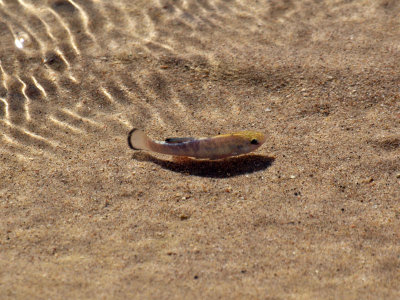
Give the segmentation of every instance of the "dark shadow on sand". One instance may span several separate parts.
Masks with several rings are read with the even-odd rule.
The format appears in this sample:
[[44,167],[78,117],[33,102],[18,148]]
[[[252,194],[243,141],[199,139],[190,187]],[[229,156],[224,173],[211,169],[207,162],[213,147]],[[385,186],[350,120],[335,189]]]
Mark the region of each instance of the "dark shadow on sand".
[[133,156],[134,159],[141,161],[148,161],[156,164],[165,169],[175,172],[197,176],[215,178],[227,178],[264,170],[271,166],[275,158],[261,155],[245,155],[219,160],[197,160],[188,158],[178,161],[172,161],[160,159],[143,152],[136,152]]

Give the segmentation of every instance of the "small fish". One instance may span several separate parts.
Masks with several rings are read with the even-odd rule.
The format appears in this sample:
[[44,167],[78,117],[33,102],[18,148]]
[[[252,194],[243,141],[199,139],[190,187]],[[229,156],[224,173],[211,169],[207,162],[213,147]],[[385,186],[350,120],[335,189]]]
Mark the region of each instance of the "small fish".
[[130,131],[128,137],[128,143],[130,147],[135,150],[146,150],[169,155],[191,157],[199,159],[212,159],[210,160],[220,159],[252,152],[261,146],[266,140],[266,136],[261,133],[253,131],[245,131],[229,134],[219,135],[207,138],[194,138],[190,137],[178,138],[168,138],[164,141],[152,141],[142,130],[134,128]]

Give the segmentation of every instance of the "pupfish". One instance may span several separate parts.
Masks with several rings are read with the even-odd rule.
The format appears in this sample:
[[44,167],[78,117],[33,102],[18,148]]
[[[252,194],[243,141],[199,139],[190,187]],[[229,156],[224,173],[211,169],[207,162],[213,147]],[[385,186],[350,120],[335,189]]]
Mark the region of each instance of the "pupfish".
[[215,160],[248,153],[253,151],[260,147],[266,140],[266,136],[260,132],[250,131],[244,131],[228,134],[219,135],[211,137],[195,138],[191,137],[175,138],[177,137],[168,138],[164,141],[154,141],[147,136],[142,130],[134,128],[129,132],[128,139],[129,147],[135,150],[145,150],[168,155],[190,157],[198,159],[208,159]]

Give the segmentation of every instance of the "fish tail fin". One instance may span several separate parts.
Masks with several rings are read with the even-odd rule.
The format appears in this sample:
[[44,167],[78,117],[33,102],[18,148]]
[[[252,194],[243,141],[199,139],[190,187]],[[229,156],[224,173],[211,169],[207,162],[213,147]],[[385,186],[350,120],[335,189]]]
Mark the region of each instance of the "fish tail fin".
[[129,132],[128,137],[128,144],[131,149],[136,150],[149,150],[149,142],[151,142],[150,138],[141,130],[136,128],[134,128]]

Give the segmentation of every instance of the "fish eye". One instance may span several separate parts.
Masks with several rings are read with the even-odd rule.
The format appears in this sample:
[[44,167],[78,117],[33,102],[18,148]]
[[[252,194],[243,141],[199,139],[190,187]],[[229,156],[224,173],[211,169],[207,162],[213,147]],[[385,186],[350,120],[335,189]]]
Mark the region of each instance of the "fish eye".
[[258,144],[258,140],[256,139],[252,139],[251,142],[251,144],[256,145]]

